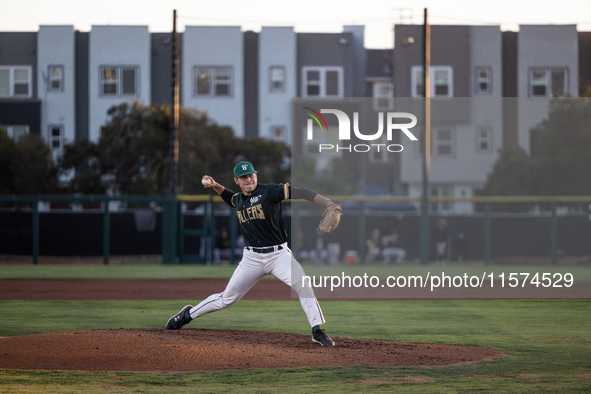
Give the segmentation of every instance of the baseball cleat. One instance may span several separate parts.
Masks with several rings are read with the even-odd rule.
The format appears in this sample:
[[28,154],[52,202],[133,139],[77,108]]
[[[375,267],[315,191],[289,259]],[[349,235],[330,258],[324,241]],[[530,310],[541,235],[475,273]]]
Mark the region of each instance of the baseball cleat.
[[313,331],[312,340],[312,341],[321,345],[322,346],[335,346],[335,342],[329,337],[325,334],[325,330],[321,329],[320,329]]
[[186,305],[186,306],[182,308],[180,312],[169,319],[166,325],[166,329],[173,330],[179,329],[183,326],[187,324],[192,320],[190,319],[185,318],[185,314],[192,308],[192,305]]

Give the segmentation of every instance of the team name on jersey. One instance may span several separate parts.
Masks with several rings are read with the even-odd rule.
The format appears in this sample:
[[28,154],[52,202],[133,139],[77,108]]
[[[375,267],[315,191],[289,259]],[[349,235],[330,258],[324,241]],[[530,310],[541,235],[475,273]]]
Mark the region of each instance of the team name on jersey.
[[265,219],[265,218],[261,203],[240,211],[237,211],[237,215],[240,223],[243,223],[255,219]]

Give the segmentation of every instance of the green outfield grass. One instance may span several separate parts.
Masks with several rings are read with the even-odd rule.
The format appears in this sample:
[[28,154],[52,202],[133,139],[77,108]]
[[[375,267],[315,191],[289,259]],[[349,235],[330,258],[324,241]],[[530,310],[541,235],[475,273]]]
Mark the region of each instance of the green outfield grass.
[[[187,279],[210,278],[230,278],[236,266],[225,263],[217,266],[195,265],[164,265],[156,260],[131,260],[123,264],[100,265],[80,264],[0,264],[0,279]],[[427,271],[432,275],[437,275],[443,272],[447,275],[464,275],[481,277],[484,273],[488,274],[493,273],[497,282],[499,273],[505,272],[507,281],[509,273],[531,273],[530,277],[537,273],[547,272],[551,273],[572,274],[576,282],[591,282],[591,266],[545,265],[491,265],[487,266],[478,262],[449,263],[445,266],[426,265],[411,262],[400,266],[385,266],[380,264],[352,265],[341,264],[333,266],[315,266],[311,264],[303,264],[307,275],[340,275],[344,273],[351,276],[367,274],[385,278],[391,275],[426,275]]]
[[[375,392],[446,393],[469,392],[549,392],[591,392],[591,303],[587,300],[470,300],[438,301],[326,301],[321,304],[328,321],[325,327],[330,336],[405,342],[453,344],[487,347],[503,351],[509,356],[465,366],[431,367],[341,367],[205,372],[166,374],[105,372],[101,373],[0,370],[0,393],[77,392],[231,392],[250,393]],[[0,337],[58,331],[130,327],[162,327],[168,318],[187,302],[196,300],[173,301],[114,301],[96,302],[52,301],[0,301]],[[282,331],[306,334],[310,331],[298,301],[241,301],[230,308],[195,320],[189,327]]]

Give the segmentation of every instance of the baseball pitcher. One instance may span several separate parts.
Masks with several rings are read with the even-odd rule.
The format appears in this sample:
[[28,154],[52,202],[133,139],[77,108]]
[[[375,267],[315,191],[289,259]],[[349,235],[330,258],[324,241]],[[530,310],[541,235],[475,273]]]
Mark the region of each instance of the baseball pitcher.
[[334,346],[334,341],[319,327],[326,322],[309,282],[303,281],[304,273],[303,268],[295,259],[287,245],[287,232],[282,213],[281,201],[292,199],[303,199],[316,203],[324,204],[326,209],[319,227],[322,231],[329,232],[334,230],[340,221],[341,207],[316,192],[306,188],[293,187],[289,184],[259,184],[257,173],[250,162],[242,161],[233,168],[234,180],[242,192],[235,193],[216,182],[211,176],[205,175],[202,181],[204,187],[214,189],[226,203],[237,209],[237,214],[245,245],[242,259],[231,277],[225,290],[217,294],[213,294],[196,306],[186,305],[180,312],[169,319],[166,325],[166,329],[179,329],[192,320],[212,312],[226,308],[238,301],[252,288],[259,279],[268,274],[273,275],[292,288],[298,295],[303,309],[312,328],[312,341],[323,346]]

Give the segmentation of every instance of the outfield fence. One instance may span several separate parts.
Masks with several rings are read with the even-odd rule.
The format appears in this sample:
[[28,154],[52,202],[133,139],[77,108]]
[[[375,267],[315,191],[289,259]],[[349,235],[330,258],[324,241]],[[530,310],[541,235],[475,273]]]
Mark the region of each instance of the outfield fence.
[[[179,195],[173,196],[0,196],[0,255],[31,254],[32,264],[37,264],[40,256],[48,253],[82,255],[86,253],[101,254],[105,265],[112,254],[161,254],[163,264],[188,263],[208,264],[212,262],[217,231],[223,227],[229,230],[230,262],[235,263],[235,243],[239,231],[235,210],[230,208],[217,196],[202,195],[198,196]],[[430,204],[472,204],[474,208],[470,214],[456,214],[452,212],[431,212],[429,228],[424,228],[419,219],[419,199],[406,197],[330,196],[331,200],[343,203],[344,214],[338,231],[324,235],[326,244],[340,243],[342,260],[346,251],[353,250],[359,255],[359,263],[364,263],[366,240],[374,227],[386,232],[402,213],[403,218],[400,230],[410,259],[420,255],[420,234],[424,231],[430,233],[438,217],[446,217],[450,226],[448,259],[457,259],[460,245],[456,237],[460,232],[466,236],[462,258],[469,260],[481,260],[488,264],[494,259],[531,258],[554,264],[565,256],[583,259],[591,255],[591,196],[503,196],[460,198],[452,197],[430,197]],[[303,233],[303,238],[289,244],[296,255],[315,239],[315,230],[322,212],[320,205],[304,202],[284,203],[284,214],[290,235]],[[72,242],[77,242],[77,249],[63,252]]]

